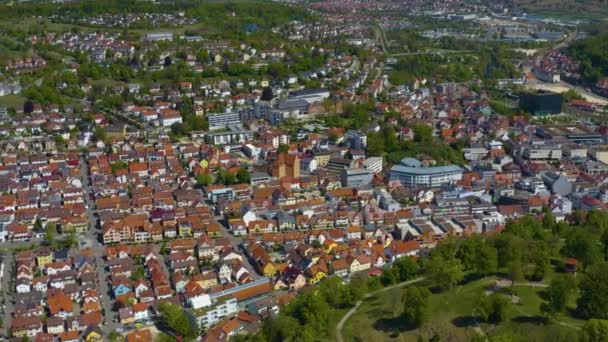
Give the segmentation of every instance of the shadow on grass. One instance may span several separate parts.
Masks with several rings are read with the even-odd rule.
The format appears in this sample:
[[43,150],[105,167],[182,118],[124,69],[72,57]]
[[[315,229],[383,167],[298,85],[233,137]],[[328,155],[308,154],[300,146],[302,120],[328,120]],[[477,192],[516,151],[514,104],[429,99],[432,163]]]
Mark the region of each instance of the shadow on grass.
[[455,318],[450,322],[455,326],[461,328],[476,326],[478,325],[479,320],[477,317],[473,316],[460,316]]
[[468,273],[470,274],[466,274],[464,280],[463,278],[462,284],[467,284],[471,282],[476,281],[485,277],[486,277],[485,275],[476,273]]
[[549,295],[547,290],[541,290],[537,292],[539,297],[543,300],[546,301],[550,300],[549,299]]
[[568,307],[567,309],[566,307],[566,315],[573,318],[578,319],[584,320],[588,319],[588,317],[584,317],[577,309],[572,307]]
[[527,323],[537,325],[545,325],[549,322],[547,318],[542,316],[516,316],[518,317],[514,317],[511,319],[513,322],[520,323]]
[[373,324],[373,328],[378,331],[382,331],[388,334],[398,336],[402,332],[417,329],[414,325],[408,323],[403,316],[400,315],[392,318],[383,318],[379,319]]

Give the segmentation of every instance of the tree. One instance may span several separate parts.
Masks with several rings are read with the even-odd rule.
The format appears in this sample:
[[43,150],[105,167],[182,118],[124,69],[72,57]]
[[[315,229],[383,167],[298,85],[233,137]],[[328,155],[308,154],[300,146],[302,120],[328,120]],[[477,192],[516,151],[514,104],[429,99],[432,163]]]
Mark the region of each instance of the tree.
[[242,168],[238,170],[236,174],[236,178],[238,183],[244,183],[249,184],[251,180],[251,176],[250,172],[246,169],[244,168]]
[[110,166],[113,174],[117,174],[115,173],[120,170],[126,169],[128,168],[128,164],[125,161],[119,160],[118,161],[111,163]]
[[419,268],[415,261],[411,258],[407,257],[402,257],[404,258],[399,258],[395,260],[392,266],[392,270],[400,281],[405,281],[410,279],[418,273]]
[[161,302],[159,305],[159,311],[161,316],[161,320],[164,325],[173,330],[177,333],[185,337],[194,337],[197,333],[195,327],[190,320],[182,307],[178,305],[173,304],[166,302]]
[[566,256],[575,258],[582,262],[584,268],[585,268],[601,260],[602,256],[600,247],[597,243],[597,239],[591,234],[581,229],[574,229],[566,238],[566,242],[561,252]]
[[426,269],[430,278],[437,287],[441,290],[451,289],[456,284],[464,279],[464,274],[462,265],[460,260],[454,257],[446,257],[439,254],[435,254],[430,257],[426,265]]
[[580,296],[577,302],[577,310],[582,317],[589,319],[593,318],[608,319],[608,263],[604,262],[591,266],[591,267],[584,276],[579,286],[580,292]]
[[539,240],[534,240],[528,244],[529,248],[528,258],[530,262],[534,265],[533,271],[530,277],[533,280],[538,281],[542,280],[548,271],[550,264],[550,259],[549,248],[546,242]]
[[479,296],[477,301],[474,306],[475,312],[479,315],[480,319],[486,322],[496,323],[500,323],[508,320],[509,309],[510,307],[510,302],[508,298],[502,295],[495,293],[488,296],[482,293]]
[[568,301],[576,285],[573,278],[569,275],[555,275],[546,291],[547,295],[547,302],[542,304],[541,305],[541,310],[550,314],[562,312],[565,310]]
[[295,341],[298,337],[299,331],[301,331],[301,327],[297,319],[289,316],[281,314],[277,316],[272,317],[264,321],[262,332],[265,336],[265,340],[270,341]]
[[48,223],[45,230],[44,239],[47,244],[52,244],[55,239],[56,231],[56,227],[54,223]]
[[476,254],[476,258],[474,261],[474,269],[477,274],[482,275],[486,275],[491,274],[496,272],[498,265],[498,261],[497,250],[493,246],[486,242],[483,242],[479,247]]
[[170,56],[166,56],[168,57],[165,57],[164,62],[164,67],[166,67],[171,66],[172,62],[172,60]]
[[105,141],[106,137],[106,135],[105,130],[101,127],[97,127],[94,132],[94,136],[97,141]]
[[428,297],[430,296],[430,292],[428,289],[420,287],[413,286],[406,289],[403,297],[404,305],[404,310],[403,314],[408,324],[419,328],[427,318],[428,314]]
[[413,127],[414,137],[414,141],[417,142],[427,143],[431,142],[433,138],[432,133],[433,132],[432,127],[429,126],[425,124],[418,124],[414,126]]
[[586,342],[602,342],[608,340],[608,320],[600,319],[590,319],[583,327],[581,341]]
[[158,333],[154,339],[154,342],[171,342],[175,341],[175,338],[167,333],[161,332],[159,334]]
[[120,333],[113,331],[108,336],[108,340],[112,342],[124,342],[125,340],[125,338]]
[[131,277],[130,277],[132,281],[137,281],[145,278],[145,271],[143,267],[144,266],[140,266],[136,268],[135,272],[132,273]]
[[555,217],[552,212],[549,208],[545,208],[544,210],[543,223],[544,228],[548,229],[552,229],[556,222],[555,219]]
[[202,186],[207,186],[211,184],[212,182],[212,178],[209,174],[205,173],[202,173],[196,176],[197,185]]
[[268,86],[263,88],[261,98],[262,101],[271,101],[273,98],[273,91],[272,87]]
[[43,227],[42,226],[42,220],[41,222],[40,218],[36,218],[34,225],[34,231],[39,232],[41,232]]
[[278,153],[287,153],[289,150],[289,145],[284,144],[280,144],[278,148]]
[[520,281],[524,279],[524,275],[522,261],[517,259],[516,259],[511,262],[508,264],[509,278],[513,284],[517,281]]
[[462,241],[456,255],[461,261],[464,268],[472,270],[479,275],[485,275],[496,272],[498,265],[498,258],[496,248],[480,236],[474,236]]
[[73,230],[69,232],[68,236],[59,242],[60,247],[63,248],[71,248],[77,246],[79,241],[76,236],[76,232]]
[[385,286],[396,283],[397,281],[397,276],[395,271],[393,268],[389,268],[384,270],[380,276],[380,282]]

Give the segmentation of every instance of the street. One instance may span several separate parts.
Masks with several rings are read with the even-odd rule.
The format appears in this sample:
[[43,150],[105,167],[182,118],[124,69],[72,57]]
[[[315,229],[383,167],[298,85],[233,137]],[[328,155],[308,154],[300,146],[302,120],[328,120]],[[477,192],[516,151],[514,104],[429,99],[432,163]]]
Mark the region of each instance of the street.
[[[222,231],[222,236],[227,237],[230,241],[231,246],[238,252],[243,255],[243,266],[248,270],[252,277],[256,280],[261,278],[262,276],[257,273],[256,268],[252,265],[243,248],[241,244],[243,240],[242,237],[234,236],[224,224],[220,224]],[[218,222],[222,222],[223,218],[220,216],[216,216],[215,219]]]
[[93,251],[95,258],[96,268],[98,275],[99,290],[102,296],[102,307],[104,311],[104,322],[101,327],[102,331],[107,334],[115,331],[120,326],[114,320],[117,316],[113,310],[113,302],[109,284],[107,280],[109,273],[106,269],[104,257],[105,253],[105,249],[99,242],[97,237],[100,227],[98,228],[94,201],[90,198],[91,189],[89,183],[88,170],[88,166],[84,158],[81,158],[81,174],[87,207],[87,213],[89,221],[89,229],[85,237],[87,244]]

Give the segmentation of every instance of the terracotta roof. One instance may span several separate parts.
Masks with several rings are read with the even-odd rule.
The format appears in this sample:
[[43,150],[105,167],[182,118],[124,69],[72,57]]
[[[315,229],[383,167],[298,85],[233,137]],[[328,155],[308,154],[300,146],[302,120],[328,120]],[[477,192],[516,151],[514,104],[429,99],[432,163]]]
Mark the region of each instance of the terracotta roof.
[[62,311],[68,312],[72,312],[73,304],[69,296],[63,293],[59,293],[49,298],[48,299],[48,304],[51,315],[55,315]]
[[127,336],[127,342],[145,342],[152,341],[152,336],[150,330],[146,329],[147,330],[141,330],[130,333]]

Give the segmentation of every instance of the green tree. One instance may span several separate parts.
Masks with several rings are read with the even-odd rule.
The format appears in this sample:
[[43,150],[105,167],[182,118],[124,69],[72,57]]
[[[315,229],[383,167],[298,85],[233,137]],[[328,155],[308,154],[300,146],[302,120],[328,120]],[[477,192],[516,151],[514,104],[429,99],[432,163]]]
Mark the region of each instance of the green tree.
[[546,291],[547,299],[546,303],[541,304],[541,310],[550,314],[559,313],[564,311],[571,295],[576,286],[574,279],[569,275],[555,275]]
[[145,271],[143,267],[144,266],[138,266],[134,272],[132,273],[131,277],[130,277],[132,281],[137,281],[145,278]]
[[524,279],[524,274],[522,262],[521,260],[516,259],[512,261],[511,261],[508,266],[509,278],[513,284],[518,281],[520,281]]
[[583,265],[586,268],[602,259],[602,254],[600,246],[597,242],[597,238],[588,232],[581,229],[574,229],[566,238],[566,242],[562,250],[562,254],[568,257],[572,257],[578,259]]
[[284,144],[280,144],[278,148],[278,153],[287,153],[289,150],[289,145]]
[[429,126],[424,124],[418,124],[413,126],[414,137],[414,141],[416,142],[423,143],[428,143],[432,142],[433,138],[432,134],[433,132],[432,127]]
[[496,293],[487,296],[482,292],[478,297],[478,299],[474,306],[475,312],[479,315],[480,319],[486,322],[499,323],[506,321],[508,318],[510,307],[510,300],[503,295]]
[[543,220],[543,227],[547,229],[553,229],[553,227],[556,223],[555,217],[550,209],[546,207],[543,211],[544,211]]
[[53,223],[48,223],[45,230],[44,239],[47,244],[51,244],[54,242],[56,234],[56,225]]
[[472,270],[479,275],[485,275],[496,272],[498,264],[497,250],[492,244],[480,236],[474,236],[462,241],[457,251],[456,255],[461,261],[465,269]]
[[181,306],[173,304],[166,302],[161,302],[159,305],[159,310],[161,318],[162,323],[166,326],[173,330],[177,333],[185,337],[194,337],[197,333],[195,326],[194,326],[184,310]]
[[579,286],[580,296],[577,302],[577,310],[581,316],[588,319],[593,318],[608,319],[608,263],[603,262],[598,264],[591,266],[583,277]]
[[608,320],[602,319],[590,319],[583,327],[581,338],[581,342],[601,342],[608,341]]
[[549,250],[547,245],[544,241],[540,241],[536,240],[528,244],[530,253],[528,255],[529,260],[533,265],[533,271],[530,278],[533,280],[538,281],[542,280],[545,276],[550,266],[550,259]]
[[429,277],[433,282],[433,283],[438,289],[443,290],[451,289],[455,285],[464,279],[464,271],[460,260],[454,257],[445,257],[439,254],[435,254],[430,257],[426,265],[426,270]]
[[264,321],[262,332],[264,336],[263,340],[272,341],[296,341],[302,328],[297,319],[286,315],[283,314],[270,318]]
[[418,272],[419,268],[416,262],[412,258],[406,257],[402,257],[404,258],[399,258],[395,260],[392,266],[392,270],[395,274],[398,277],[399,281],[405,281],[410,279],[414,277]]
[[197,185],[202,186],[207,186],[211,184],[212,183],[212,179],[210,175],[205,173],[202,173],[196,176]]
[[246,169],[245,168],[241,168],[237,171],[236,175],[236,179],[238,183],[244,183],[249,184],[251,181],[251,176],[250,172]]
[[125,340],[124,336],[117,332],[113,331],[108,336],[108,340],[112,342],[124,342]]
[[477,257],[474,262],[474,269],[476,273],[482,275],[487,275],[497,272],[498,262],[497,250],[490,244],[484,241],[481,245],[477,251],[476,255]]
[[404,303],[404,309],[403,314],[405,319],[408,324],[416,327],[420,327],[428,317],[428,299],[430,295],[430,291],[426,288],[413,286],[407,288],[404,293],[403,299]]
[[101,127],[97,127],[94,132],[94,138],[98,141],[105,141],[106,139],[106,135],[105,130]]
[[128,168],[128,164],[125,161],[119,160],[118,161],[111,163],[110,166],[113,174],[117,174],[115,173],[119,170],[127,169]]

